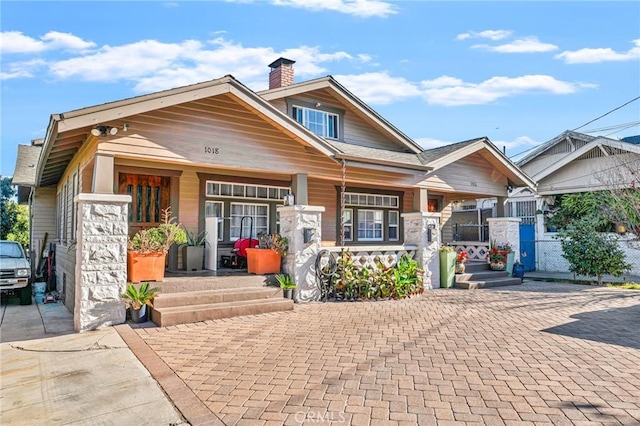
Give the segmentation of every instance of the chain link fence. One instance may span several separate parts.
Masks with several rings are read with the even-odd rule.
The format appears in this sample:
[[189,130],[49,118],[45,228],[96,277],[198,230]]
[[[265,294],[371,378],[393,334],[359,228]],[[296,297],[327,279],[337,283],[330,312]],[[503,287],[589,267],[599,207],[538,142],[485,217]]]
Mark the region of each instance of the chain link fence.
[[[560,240],[551,239],[535,240],[536,260],[536,271],[543,272],[560,272],[565,273],[569,272],[569,264],[563,256]],[[632,270],[626,273],[625,276],[630,276],[635,278],[640,277],[640,241],[622,238],[618,240],[618,246],[625,254],[625,260],[632,265]]]

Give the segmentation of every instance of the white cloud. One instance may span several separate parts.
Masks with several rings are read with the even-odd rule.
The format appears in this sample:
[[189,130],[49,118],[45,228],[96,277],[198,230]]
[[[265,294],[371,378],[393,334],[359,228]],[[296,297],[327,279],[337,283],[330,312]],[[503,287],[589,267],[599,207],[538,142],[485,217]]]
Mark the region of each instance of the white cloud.
[[[292,7],[305,9],[313,11],[333,11],[365,18],[372,17],[386,17],[397,13],[397,7],[389,2],[380,0],[271,0],[272,4],[278,6]],[[246,3],[252,2],[245,0],[240,0],[235,2]]]
[[169,8],[174,8],[179,7],[179,3],[175,2],[165,2],[164,5],[164,7]]
[[377,72],[375,73],[367,73],[356,75],[339,75],[335,76],[336,80],[362,100],[367,103],[380,105],[387,104],[409,98],[420,96],[420,90],[416,85],[401,77],[393,77],[385,72]]
[[432,149],[437,148],[455,143],[455,142],[448,141],[444,141],[437,139],[430,138],[426,137],[428,138],[421,138],[415,139],[415,143],[416,141],[422,148],[427,149]]
[[34,59],[34,60],[15,62],[8,64],[8,70],[3,69],[0,73],[0,80],[6,80],[16,78],[29,78],[33,77],[35,71],[42,67],[46,66],[46,62],[40,59]]
[[466,33],[462,33],[457,35],[456,40],[464,40],[474,38],[484,38],[489,39],[495,41],[503,39],[509,37],[513,32],[509,30],[487,30],[479,32],[470,31]]
[[614,62],[627,61],[638,59],[640,59],[640,39],[633,40],[634,47],[625,52],[617,52],[610,48],[585,48],[574,51],[565,51],[555,56],[556,59],[562,59],[566,64],[589,63]]
[[95,47],[95,43],[84,40],[72,34],[53,31],[49,32],[42,36],[39,40],[25,35],[21,32],[15,31],[0,32],[0,53],[35,53],[47,50],[53,50],[57,49],[74,51],[79,50],[84,50]]
[[472,48],[489,50],[490,51],[501,53],[538,53],[552,51],[558,49],[558,46],[552,44],[540,42],[537,37],[525,37],[527,38],[518,39],[506,44],[496,46],[492,46],[484,44],[473,45]]
[[[510,141],[489,139],[501,150],[504,146],[508,152],[520,152],[526,149],[539,145],[540,143],[527,136],[521,136]],[[432,138],[427,137],[423,138],[419,138],[414,140],[425,149],[433,149],[459,142],[461,141],[445,141]]]
[[533,93],[568,94],[593,85],[581,83],[564,82],[547,75],[526,75],[518,77],[509,77],[497,76],[480,83],[468,83],[455,78],[445,76],[430,80],[421,82],[424,97],[429,104],[449,106],[470,105],[476,105],[490,103],[498,99],[516,95]]

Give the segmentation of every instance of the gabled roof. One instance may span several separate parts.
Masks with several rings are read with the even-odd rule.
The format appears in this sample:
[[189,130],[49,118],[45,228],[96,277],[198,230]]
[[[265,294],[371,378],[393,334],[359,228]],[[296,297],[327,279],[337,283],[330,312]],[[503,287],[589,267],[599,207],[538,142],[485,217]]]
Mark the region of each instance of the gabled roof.
[[420,161],[418,155],[411,153],[406,153],[362,146],[336,141],[327,141],[340,152],[335,154],[335,158],[349,160],[363,161],[364,159],[376,164],[400,167],[423,171],[429,171],[433,169],[425,165]]
[[422,147],[394,126],[356,96],[339,83],[331,76],[327,76],[321,78],[299,83],[284,87],[257,92],[258,95],[269,101],[321,89],[330,89],[343,100],[359,111],[396,140],[408,149],[416,154],[422,152]]
[[597,149],[601,150],[605,156],[611,155],[608,150],[603,147],[607,147],[616,150],[639,154],[640,154],[640,145],[638,145],[622,141],[615,140],[604,137],[597,137],[590,142],[570,153],[539,172],[533,176],[536,181],[540,181],[575,160],[578,159],[585,154],[593,150]]
[[553,147],[566,140],[571,141],[579,141],[583,143],[589,143],[597,137],[581,133],[567,130],[550,140],[542,144],[525,156],[517,161],[518,166],[522,166],[526,164]]
[[450,164],[472,154],[477,152],[484,151],[506,170],[509,175],[509,180],[517,186],[524,186],[532,188],[536,187],[536,182],[532,179],[515,164],[498,148],[486,137],[481,137],[424,151],[418,155],[424,165],[437,169]]
[[18,145],[18,151],[15,169],[12,180],[12,185],[27,186],[35,186],[37,165],[42,148],[40,145]]

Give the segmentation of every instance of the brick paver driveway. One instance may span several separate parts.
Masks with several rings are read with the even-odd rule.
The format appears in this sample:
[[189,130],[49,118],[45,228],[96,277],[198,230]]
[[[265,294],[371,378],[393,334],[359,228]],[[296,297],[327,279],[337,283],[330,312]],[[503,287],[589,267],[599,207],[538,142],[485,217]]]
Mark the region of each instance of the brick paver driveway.
[[479,291],[435,290],[411,300],[297,305],[293,311],[164,328],[137,329],[137,333],[225,424],[291,424],[329,422],[358,425],[413,424],[613,424],[640,425],[640,292],[573,285],[526,282],[521,286]]

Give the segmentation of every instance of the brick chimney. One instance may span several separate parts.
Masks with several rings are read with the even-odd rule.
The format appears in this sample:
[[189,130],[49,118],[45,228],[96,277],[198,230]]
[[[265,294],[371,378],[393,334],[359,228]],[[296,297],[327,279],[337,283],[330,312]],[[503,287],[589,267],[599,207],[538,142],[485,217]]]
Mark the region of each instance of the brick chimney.
[[273,89],[290,86],[294,84],[294,73],[293,64],[296,62],[282,57],[268,65],[271,69],[269,76],[269,89]]

